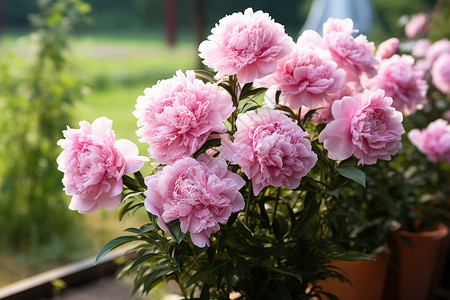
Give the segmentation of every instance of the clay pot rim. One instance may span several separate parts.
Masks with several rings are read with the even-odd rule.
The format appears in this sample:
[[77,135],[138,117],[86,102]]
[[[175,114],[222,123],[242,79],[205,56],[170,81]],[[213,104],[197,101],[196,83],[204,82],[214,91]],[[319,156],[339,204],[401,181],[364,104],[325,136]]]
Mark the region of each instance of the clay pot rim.
[[432,238],[435,237],[436,238],[448,235],[449,233],[449,228],[446,224],[442,223],[439,223],[436,230],[429,231],[413,232],[404,230],[400,230],[396,232],[395,233],[399,235],[410,237],[417,237],[415,236],[428,237]]

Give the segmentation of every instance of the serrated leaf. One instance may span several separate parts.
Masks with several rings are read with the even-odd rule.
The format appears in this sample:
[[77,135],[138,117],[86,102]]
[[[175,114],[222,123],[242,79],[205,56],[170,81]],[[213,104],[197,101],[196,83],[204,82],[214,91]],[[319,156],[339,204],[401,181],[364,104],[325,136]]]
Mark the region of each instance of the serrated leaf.
[[366,186],[366,176],[364,172],[357,168],[353,167],[343,167],[337,169],[337,172],[344,177],[348,178],[348,179],[352,180],[361,185],[365,188]]
[[172,235],[175,239],[178,244],[183,240],[186,235],[187,234],[181,231],[180,222],[179,220],[175,220],[175,221],[168,223],[167,226]]
[[127,243],[138,240],[138,237],[134,236],[120,236],[110,241],[103,246],[99,251],[95,260],[94,265],[98,263],[99,260],[112,250],[126,243]]

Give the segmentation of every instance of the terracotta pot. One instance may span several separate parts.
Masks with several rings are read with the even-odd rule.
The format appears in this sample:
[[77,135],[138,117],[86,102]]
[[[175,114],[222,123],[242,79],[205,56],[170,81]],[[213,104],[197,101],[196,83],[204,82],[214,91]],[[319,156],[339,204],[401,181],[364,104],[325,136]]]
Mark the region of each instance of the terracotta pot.
[[[383,258],[375,256],[371,256],[377,260],[373,261],[369,260],[351,261],[332,261],[330,264],[340,268],[345,271],[343,274],[346,278],[350,280],[351,284],[347,282],[343,282],[336,278],[331,278],[318,283],[324,291],[333,294],[343,300],[359,300],[363,299],[368,300],[382,300],[383,292],[388,267],[387,258],[389,256],[388,252]],[[329,299],[324,295],[322,299]]]
[[[427,300],[432,291],[431,290],[437,268],[436,268],[439,258],[439,254],[442,249],[445,240],[448,235],[449,227],[441,223],[435,231],[414,232],[400,231],[396,232],[394,238],[395,246],[395,250],[393,254],[393,262],[396,268],[389,268],[384,299],[389,300]],[[411,247],[406,240],[408,240],[413,243],[414,247]]]

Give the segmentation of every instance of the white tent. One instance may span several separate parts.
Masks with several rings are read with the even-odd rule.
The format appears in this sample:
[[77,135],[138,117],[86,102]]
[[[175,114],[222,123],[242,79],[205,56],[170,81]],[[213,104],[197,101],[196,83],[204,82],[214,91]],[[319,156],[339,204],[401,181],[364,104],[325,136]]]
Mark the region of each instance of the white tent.
[[322,24],[327,21],[328,18],[351,18],[354,23],[354,28],[359,30],[360,33],[367,34],[370,28],[372,21],[372,8],[370,0],[313,0],[313,2],[306,21],[300,33],[308,29],[316,30],[320,34],[322,34]]

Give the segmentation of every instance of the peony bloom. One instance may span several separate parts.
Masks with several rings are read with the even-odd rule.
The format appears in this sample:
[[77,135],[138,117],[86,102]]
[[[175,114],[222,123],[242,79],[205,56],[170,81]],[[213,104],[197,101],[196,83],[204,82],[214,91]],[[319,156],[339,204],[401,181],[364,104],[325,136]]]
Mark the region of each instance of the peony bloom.
[[413,144],[423,153],[427,155],[428,159],[433,162],[437,162],[441,158],[450,164],[450,126],[447,120],[439,119],[429,124],[424,130],[413,129],[409,132],[408,137]]
[[365,83],[368,88],[372,90],[381,89],[385,91],[387,97],[392,97],[394,107],[405,115],[409,115],[417,109],[419,109],[427,102],[426,95],[428,87],[427,84],[423,78],[423,72],[414,67],[414,58],[408,55],[395,55],[390,58],[383,60],[380,65],[377,76],[373,78],[369,79]]
[[234,111],[231,96],[218,86],[195,79],[195,71],[187,71],[185,76],[181,71],[177,71],[176,76],[170,79],[160,81],[151,88],[145,89],[144,96],[138,96],[135,114],[138,119],[138,126],[142,126],[137,132],[141,142],[149,143],[149,153],[158,163],[169,164],[181,158],[193,155],[207,140],[212,132],[225,132],[227,129],[223,122]]
[[442,55],[446,53],[450,53],[450,41],[446,39],[441,39],[432,44],[429,48],[426,54],[425,58],[429,63],[431,65]]
[[166,224],[179,219],[181,231],[185,233],[190,232],[191,241],[200,248],[210,244],[210,235],[220,229],[220,224],[225,224],[232,213],[242,210],[245,206],[244,198],[239,191],[245,184],[245,180],[238,175],[228,170],[226,162],[221,158],[214,159],[206,154],[202,154],[197,159],[186,157],[177,161],[172,165],[166,166],[155,174],[145,178],[145,182],[148,187],[146,193],[145,206],[148,211],[158,217],[158,224],[166,233],[171,234]]
[[292,109],[298,109],[303,105],[309,108],[317,108],[323,105],[326,100],[330,100],[328,93],[336,92],[341,85],[345,77],[345,71],[337,68],[337,64],[332,60],[328,51],[318,48],[297,46],[291,53],[280,60],[274,73],[262,79],[262,84],[270,87],[267,95],[271,94],[274,100],[277,89],[281,91],[280,100],[280,104],[288,106]]
[[399,44],[399,39],[397,38],[391,38],[379,44],[376,52],[376,56],[380,58],[381,60],[386,59],[391,57],[397,52]]
[[315,164],[318,156],[311,150],[311,143],[304,137],[308,134],[281,112],[268,109],[260,109],[256,112],[250,111],[239,115],[236,124],[237,130],[233,137],[235,141],[231,142],[228,136],[222,138],[221,154],[232,163],[240,165],[242,170],[252,181],[254,195],[258,195],[263,188],[270,185],[275,186],[284,186],[290,190],[299,186],[301,178],[307,174]]
[[[369,77],[375,76],[376,72],[375,66],[379,63],[374,56],[375,47],[373,42],[368,42],[365,35],[358,35],[356,38],[351,35],[358,31],[353,29],[353,21],[350,19],[337,19],[329,18],[323,26],[323,42],[340,68],[344,69],[346,73],[346,81],[354,81],[359,83],[359,77],[363,74]],[[317,44],[321,46],[320,36],[313,31],[306,32],[306,40]]]
[[58,169],[64,173],[63,182],[65,191],[67,195],[73,196],[69,206],[70,210],[75,210],[81,213],[92,213],[100,206],[106,209],[113,209],[119,206],[123,189],[122,176],[139,170],[148,158],[139,156],[137,146],[129,140],[117,140],[112,129],[112,120],[102,117],[94,121],[92,125],[85,121],[80,122],[80,129],[72,129],[68,127],[63,133],[65,139],[61,139],[56,143],[64,149],[57,159]]
[[420,39],[416,41],[415,41],[411,54],[415,57],[425,57],[425,56],[431,45],[431,41],[427,39]]
[[275,71],[276,67],[276,61],[288,54],[291,50],[293,42],[291,38],[286,34],[282,25],[275,22],[268,14],[261,11],[253,12],[252,8],[247,8],[244,13],[235,13],[220,20],[216,27],[211,30],[212,34],[204,41],[199,46],[199,55],[203,60],[204,64],[214,69],[217,73],[216,78],[218,79],[228,75],[233,75],[237,74],[238,80],[242,83],[246,83],[251,82],[255,79],[261,78]]
[[410,20],[405,26],[405,35],[409,38],[414,38],[420,34],[423,34],[427,32],[429,28],[428,19],[428,18],[427,14],[423,13],[419,13],[419,14],[414,15]]
[[450,52],[444,54],[437,59],[434,63],[431,70],[432,82],[441,92],[446,93],[450,93]]
[[359,164],[375,164],[377,159],[390,160],[392,155],[396,154],[401,147],[401,136],[404,132],[402,124],[403,115],[391,106],[393,100],[389,97],[385,97],[383,90],[372,91],[368,90],[353,97],[344,97],[340,100],[336,100],[333,104],[332,109],[334,120],[328,124],[322,131],[319,136],[319,142],[323,142],[330,158],[337,160],[343,160],[348,158],[352,155],[359,159]]

